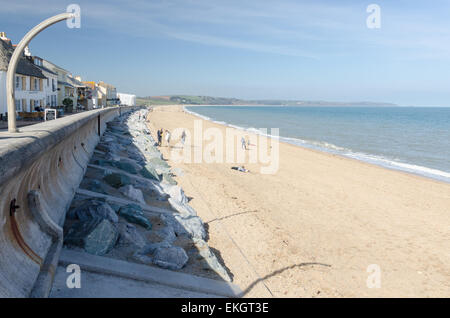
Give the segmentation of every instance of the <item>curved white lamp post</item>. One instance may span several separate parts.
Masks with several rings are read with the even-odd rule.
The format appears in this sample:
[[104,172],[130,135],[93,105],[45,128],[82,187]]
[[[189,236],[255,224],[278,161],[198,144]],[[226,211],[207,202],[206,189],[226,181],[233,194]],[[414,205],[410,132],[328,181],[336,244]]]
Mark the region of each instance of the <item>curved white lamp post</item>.
[[8,118],[8,132],[13,133],[18,132],[16,125],[15,93],[14,90],[14,79],[18,62],[22,53],[32,39],[43,30],[48,27],[54,24],[63,20],[75,18],[78,16],[74,13],[63,13],[54,16],[45,20],[36,26],[26,34],[23,38],[19,43],[15,49],[10,60],[7,72],[6,85],[7,100]]

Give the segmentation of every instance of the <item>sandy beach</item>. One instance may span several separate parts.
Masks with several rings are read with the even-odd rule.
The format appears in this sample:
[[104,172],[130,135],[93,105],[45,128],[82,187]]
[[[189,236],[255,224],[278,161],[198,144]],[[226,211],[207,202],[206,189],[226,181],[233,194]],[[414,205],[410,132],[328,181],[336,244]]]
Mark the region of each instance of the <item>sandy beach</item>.
[[[383,168],[354,160],[307,149],[284,143],[279,143],[279,170],[274,174],[260,174],[261,163],[244,163],[250,174],[230,169],[238,164],[226,163],[187,163],[174,161],[170,155],[172,149],[163,143],[161,151],[175,172],[177,181],[191,199],[190,204],[207,225],[209,236],[209,243],[247,297],[450,297],[450,184]],[[203,129],[216,128],[225,133],[226,127],[184,112],[181,106],[155,107],[148,117],[148,125],[154,137],[158,128],[173,130],[181,127],[193,132],[194,120],[201,120]],[[170,146],[175,146],[179,138],[174,135]],[[185,147],[192,149],[192,140],[187,139]],[[256,149],[246,150],[247,157]]]

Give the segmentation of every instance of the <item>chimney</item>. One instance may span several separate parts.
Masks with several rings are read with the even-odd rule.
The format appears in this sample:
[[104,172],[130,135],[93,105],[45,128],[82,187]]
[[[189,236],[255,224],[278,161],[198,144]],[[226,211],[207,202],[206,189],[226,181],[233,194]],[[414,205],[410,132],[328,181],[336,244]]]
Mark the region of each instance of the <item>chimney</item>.
[[24,55],[27,57],[31,57],[31,53],[28,46],[26,46],[24,50]]
[[5,32],[0,32],[0,40],[1,40],[5,43],[11,48],[12,48],[12,43],[10,39],[8,38],[7,37]]

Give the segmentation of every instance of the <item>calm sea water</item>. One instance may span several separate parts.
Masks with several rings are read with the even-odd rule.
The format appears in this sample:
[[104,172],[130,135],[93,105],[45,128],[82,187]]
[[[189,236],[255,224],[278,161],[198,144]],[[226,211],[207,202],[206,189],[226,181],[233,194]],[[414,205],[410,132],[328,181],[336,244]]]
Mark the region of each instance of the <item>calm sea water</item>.
[[186,107],[187,110],[202,116],[206,119],[255,132],[258,128],[269,128],[279,128],[280,140],[298,145],[349,157],[390,168],[396,169],[450,182],[450,108],[384,107],[270,107],[236,106],[231,107],[217,106],[207,106],[205,107]]

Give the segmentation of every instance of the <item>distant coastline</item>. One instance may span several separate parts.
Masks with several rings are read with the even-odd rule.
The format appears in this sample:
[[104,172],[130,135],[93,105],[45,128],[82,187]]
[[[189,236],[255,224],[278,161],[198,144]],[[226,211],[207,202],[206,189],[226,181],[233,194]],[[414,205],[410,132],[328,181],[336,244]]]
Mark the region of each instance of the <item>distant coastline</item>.
[[170,105],[201,106],[278,106],[283,107],[297,106],[312,107],[316,106],[339,107],[397,107],[398,105],[392,103],[382,102],[372,102],[368,101],[348,102],[320,101],[296,100],[248,100],[233,98],[216,97],[206,96],[174,95],[170,95],[166,96],[157,96],[137,97],[137,105]]

